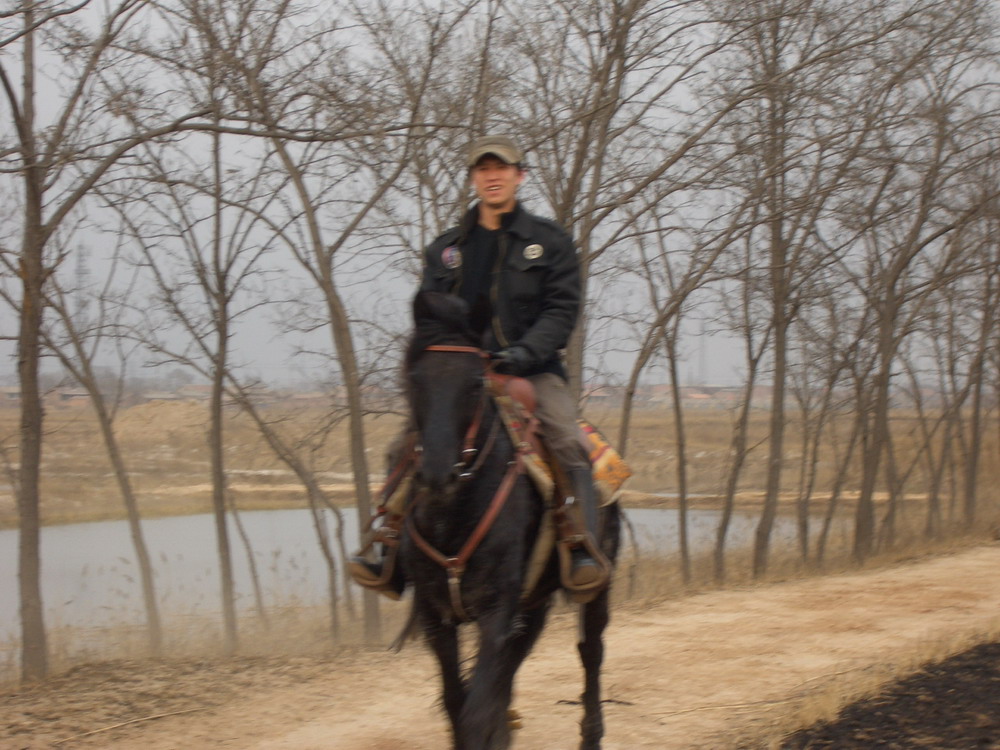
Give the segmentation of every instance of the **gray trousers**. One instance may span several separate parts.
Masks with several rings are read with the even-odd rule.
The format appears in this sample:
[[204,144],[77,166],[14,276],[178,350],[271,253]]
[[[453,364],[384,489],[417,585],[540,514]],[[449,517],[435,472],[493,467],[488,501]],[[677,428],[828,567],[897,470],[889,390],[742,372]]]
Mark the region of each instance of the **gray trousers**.
[[535,388],[536,396],[536,406],[535,415],[539,420],[542,437],[556,463],[568,472],[577,469],[590,470],[589,456],[580,439],[580,430],[577,420],[578,416],[577,405],[570,392],[567,383],[558,375],[551,373],[542,373],[527,378]]
[[[577,420],[577,405],[570,393],[567,383],[558,375],[551,373],[543,373],[526,378],[532,383],[536,394],[535,416],[539,421],[542,438],[553,458],[566,473],[578,468],[590,471],[591,467],[588,453],[580,438],[580,430]],[[387,472],[391,470],[401,459],[407,435],[416,428],[410,420],[388,447],[386,457]]]

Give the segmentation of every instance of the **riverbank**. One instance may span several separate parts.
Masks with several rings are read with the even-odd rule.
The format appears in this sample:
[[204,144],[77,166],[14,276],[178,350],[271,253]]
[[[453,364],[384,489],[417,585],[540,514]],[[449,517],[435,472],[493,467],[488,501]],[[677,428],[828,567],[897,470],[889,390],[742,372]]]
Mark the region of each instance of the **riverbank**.
[[[115,421],[115,430],[142,518],[155,518],[211,512],[211,488],[206,446],[207,410],[204,403],[190,402],[153,402],[124,409]],[[43,459],[40,513],[44,525],[123,519],[126,515],[120,488],[89,408],[54,409],[48,415]],[[271,510],[309,507],[304,487],[263,440],[257,427],[237,411],[227,411],[224,429],[228,500],[239,510]],[[355,494],[349,469],[349,437],[343,424],[328,425],[325,410],[284,408],[268,411],[273,426],[309,467],[334,508],[353,509]],[[669,432],[670,416],[663,408],[636,411],[626,456],[633,473],[622,495],[623,506],[634,508],[676,508],[676,463]],[[705,411],[690,415],[688,457],[688,509],[719,510],[724,506],[721,492],[728,466],[729,414]],[[402,417],[387,415],[366,420],[367,460],[373,493],[381,482],[386,447],[398,433]],[[743,467],[741,488],[734,500],[735,510],[753,513],[763,507],[764,453],[751,453]],[[7,486],[0,485],[0,528],[17,528],[18,520],[12,477]],[[17,410],[0,408],[0,438],[16,445]],[[607,411],[587,415],[614,442],[615,413]],[[853,515],[856,492],[848,485],[837,499],[836,515]],[[778,513],[800,513],[797,493],[785,493],[779,498]],[[818,494],[810,499],[807,511],[817,517],[827,513],[829,498]],[[925,513],[925,496],[907,496],[898,503]],[[955,502],[943,497],[938,501],[946,519],[957,515]],[[820,461],[816,486],[823,486],[833,465]],[[9,454],[9,470],[13,471],[15,455]],[[886,503],[886,496],[876,496],[876,503]],[[991,486],[984,475],[982,487]]]
[[[212,512],[211,485],[196,484],[145,490],[140,504],[142,518],[163,518]],[[307,496],[301,485],[277,483],[269,480],[263,483],[235,482],[228,486],[229,497],[238,511],[276,510],[308,508]],[[105,502],[97,503],[56,501],[43,514],[43,525],[125,520],[127,515],[123,506]],[[623,490],[620,496],[621,505],[626,508],[671,510],[679,508],[680,502],[675,494]],[[345,512],[354,511],[355,493],[352,484],[339,483],[320,485],[331,505]],[[764,495],[762,491],[740,492],[734,499],[734,508],[740,512],[754,512],[763,507]],[[13,497],[0,497],[0,530],[17,528],[18,521]],[[688,510],[721,510],[724,504],[723,497],[716,495],[698,495],[687,499]],[[784,515],[797,514],[796,498],[787,494],[779,499],[778,513]],[[838,514],[853,512],[855,498],[848,496],[842,500]],[[813,498],[811,504],[814,513],[824,511],[829,498]],[[917,503],[924,498],[908,498],[907,502]],[[373,498],[379,486],[372,485]]]
[[[284,482],[287,478],[277,479],[273,473],[266,480],[259,482],[238,481],[228,485],[229,498],[237,511],[282,510],[308,508],[308,499],[303,486]],[[142,494],[140,504],[141,517],[149,519],[212,513],[211,486],[206,484],[192,484],[147,489]],[[128,516],[121,502],[84,502],[57,498],[47,504],[42,514],[43,525],[49,526],[74,523],[124,520]],[[675,510],[681,506],[676,494],[664,492],[648,492],[624,489],[619,496],[624,508]],[[320,485],[331,506],[345,512],[354,512],[355,494],[352,484],[338,482]],[[757,513],[764,505],[764,491],[745,491],[734,496],[734,511],[742,513]],[[687,498],[688,510],[720,511],[724,506],[724,499],[721,495],[701,494]],[[0,529],[17,529],[18,521],[14,497],[0,494]],[[797,515],[800,511],[796,496],[786,493],[779,498],[777,511],[780,516]],[[857,497],[855,492],[838,498],[837,517],[853,516]],[[829,496],[810,498],[809,511],[816,518],[828,510]],[[926,497],[916,495],[904,497],[900,504],[906,508],[920,508],[926,503]],[[874,498],[877,506],[883,506],[889,499],[882,494]],[[374,483],[371,488],[373,498],[380,487]]]

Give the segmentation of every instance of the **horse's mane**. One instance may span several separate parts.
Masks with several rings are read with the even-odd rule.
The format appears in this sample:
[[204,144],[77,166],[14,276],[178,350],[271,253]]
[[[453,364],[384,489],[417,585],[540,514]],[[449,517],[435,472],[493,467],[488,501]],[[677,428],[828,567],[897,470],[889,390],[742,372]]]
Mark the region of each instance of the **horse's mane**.
[[414,299],[413,306],[414,329],[406,354],[406,363],[408,368],[420,353],[429,346],[446,344],[479,347],[481,343],[481,335],[477,331],[482,329],[476,325],[477,318],[463,299],[455,295],[436,292],[419,292]]

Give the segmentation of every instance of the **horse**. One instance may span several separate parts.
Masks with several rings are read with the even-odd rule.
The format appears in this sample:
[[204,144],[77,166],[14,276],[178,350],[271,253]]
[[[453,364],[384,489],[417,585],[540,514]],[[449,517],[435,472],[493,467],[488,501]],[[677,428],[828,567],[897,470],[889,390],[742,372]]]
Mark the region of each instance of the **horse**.
[[[405,361],[411,419],[417,433],[417,466],[413,475],[410,505],[399,548],[399,561],[414,591],[413,612],[440,667],[443,703],[452,729],[453,750],[506,750],[512,739],[508,716],[515,674],[542,632],[553,597],[560,587],[558,563],[554,550],[529,595],[523,591],[533,546],[543,519],[544,500],[531,480],[521,471],[519,449],[503,426],[494,399],[489,396],[485,374],[490,367],[488,355],[481,350],[473,313],[458,296],[422,291],[413,302],[414,330]],[[600,750],[604,727],[600,694],[600,672],[604,654],[603,633],[609,619],[609,588],[582,607],[578,648],[585,674],[580,750]],[[616,503],[601,509],[601,549],[612,562],[617,555],[621,520]],[[478,648],[474,665],[463,676],[458,629],[466,622],[478,627]]]

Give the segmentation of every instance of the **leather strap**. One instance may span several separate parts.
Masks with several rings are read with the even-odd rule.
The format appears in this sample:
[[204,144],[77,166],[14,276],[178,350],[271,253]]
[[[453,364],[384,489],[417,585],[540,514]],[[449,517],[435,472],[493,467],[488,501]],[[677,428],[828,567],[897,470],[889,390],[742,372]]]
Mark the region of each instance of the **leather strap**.
[[459,587],[468,561],[491,527],[505,504],[521,471],[522,465],[522,456],[519,450],[514,460],[509,463],[507,471],[488,508],[459,552],[455,557],[447,557],[432,546],[417,530],[412,513],[408,514],[406,518],[407,528],[414,542],[426,555],[445,569],[448,574],[452,605],[456,615],[462,620],[469,620],[462,606]]
[[432,345],[425,348],[424,351],[446,352],[457,353],[469,353],[474,354],[484,359],[488,360],[490,356],[489,353],[477,347],[454,345]]
[[[509,462],[508,469],[489,506],[456,557],[447,557],[436,549],[421,535],[416,526],[413,513],[406,513],[405,523],[413,541],[422,552],[443,567],[447,573],[452,609],[459,620],[466,621],[470,618],[462,606],[460,587],[466,564],[493,524],[506,502],[523,467],[522,450],[518,446],[513,460]],[[489,396],[485,387],[482,400],[465,436],[462,454],[463,462],[476,453],[474,442],[479,432]],[[431,345],[423,351],[473,354],[484,360],[484,367],[488,367],[490,358],[489,353],[477,347],[454,345]],[[479,454],[475,463],[464,475],[467,480],[480,465],[492,447],[496,435],[497,419],[483,449]]]
[[402,481],[408,474],[416,459],[417,453],[415,449],[417,433],[413,431],[407,434],[403,445],[401,458],[397,461],[384,482],[377,495],[380,499],[376,512],[368,519],[366,531],[370,531],[375,521],[380,517],[388,512],[387,503]]

